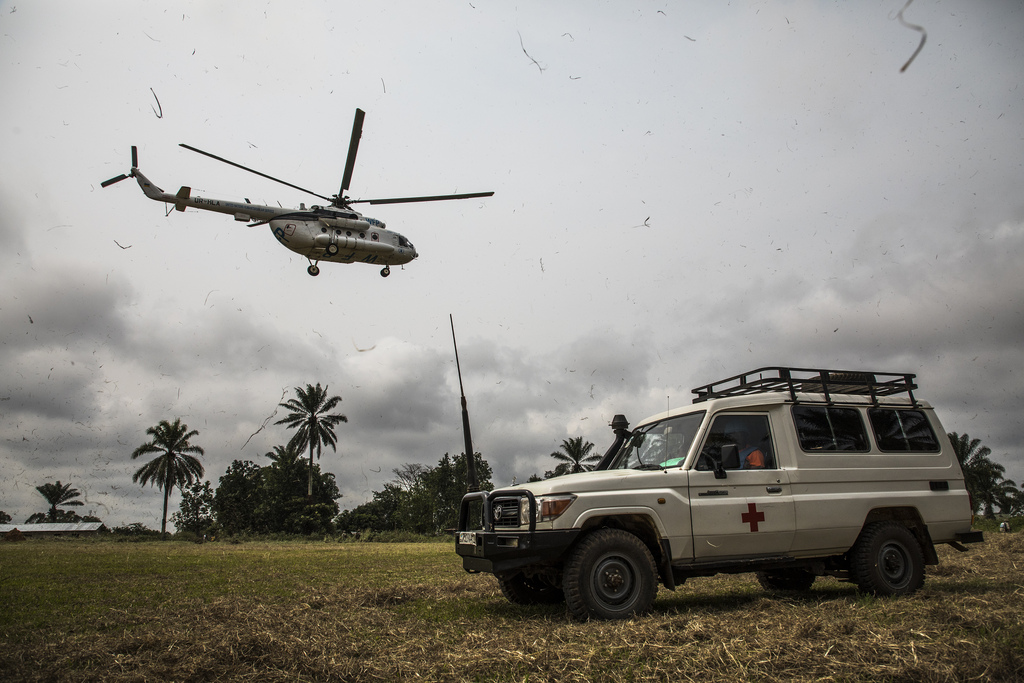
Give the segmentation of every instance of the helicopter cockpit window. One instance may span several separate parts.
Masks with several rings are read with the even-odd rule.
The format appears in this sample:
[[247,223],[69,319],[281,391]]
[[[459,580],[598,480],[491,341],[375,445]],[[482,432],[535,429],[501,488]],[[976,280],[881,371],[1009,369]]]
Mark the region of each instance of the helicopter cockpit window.
[[399,235],[398,237],[399,245],[406,248],[412,248],[411,242],[403,236]]
[[681,467],[685,461],[696,434],[706,414],[702,411],[667,419],[635,430],[622,445],[610,464],[609,469],[662,469],[672,467]]

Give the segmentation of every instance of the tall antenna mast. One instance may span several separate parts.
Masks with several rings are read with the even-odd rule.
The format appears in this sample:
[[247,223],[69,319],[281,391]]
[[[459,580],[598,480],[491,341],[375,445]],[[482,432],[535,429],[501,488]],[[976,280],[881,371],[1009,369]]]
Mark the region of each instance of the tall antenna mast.
[[471,493],[479,490],[476,469],[468,412],[467,402],[464,391],[458,354],[453,318],[450,313],[450,318],[457,369],[460,387],[462,418],[467,464],[467,492]]

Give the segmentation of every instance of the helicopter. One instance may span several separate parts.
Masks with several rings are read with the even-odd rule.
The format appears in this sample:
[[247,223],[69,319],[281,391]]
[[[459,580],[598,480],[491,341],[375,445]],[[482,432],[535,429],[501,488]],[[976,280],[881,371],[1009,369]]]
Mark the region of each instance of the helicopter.
[[251,227],[268,224],[274,236],[283,246],[309,259],[308,274],[314,277],[320,273],[319,262],[382,264],[381,277],[390,276],[390,266],[409,263],[420,255],[412,243],[401,234],[386,229],[386,223],[355,211],[350,205],[358,203],[385,204],[424,202],[489,197],[494,192],[483,192],[414,197],[352,200],[345,193],[349,187],[362,130],[365,112],[357,107],[341,187],[338,194],[328,197],[183,143],[181,147],[328,201],[328,205],[312,205],[307,209],[302,202],[298,210],[255,204],[245,198],[244,202],[192,196],[191,187],[183,186],[175,194],[167,193],[152,183],[139,169],[137,146],[131,146],[132,163],[130,171],[102,182],[101,187],[105,188],[128,178],[135,178],[145,195],[151,199],[173,205],[174,209],[183,212],[189,207],[232,215],[236,221],[247,223]]

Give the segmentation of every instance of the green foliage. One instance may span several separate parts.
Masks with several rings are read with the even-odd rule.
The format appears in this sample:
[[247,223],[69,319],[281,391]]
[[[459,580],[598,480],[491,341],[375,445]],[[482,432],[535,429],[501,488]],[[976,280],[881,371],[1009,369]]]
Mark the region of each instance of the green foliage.
[[115,541],[133,541],[154,540],[159,538],[163,535],[159,531],[152,530],[140,523],[131,523],[127,525],[116,527],[110,530]]
[[319,459],[323,445],[329,446],[336,452],[337,438],[333,428],[340,423],[349,421],[345,415],[329,413],[342,401],[340,396],[327,397],[327,388],[318,384],[314,387],[308,383],[305,389],[295,387],[297,397],[278,405],[292,412],[274,424],[284,424],[289,428],[296,429],[296,433],[289,442],[287,448],[300,451],[308,447],[309,453],[309,471],[307,495],[314,496],[313,454]]
[[571,463],[563,462],[555,466],[554,470],[546,470],[543,479],[549,479],[569,474],[573,472],[573,467]]
[[263,485],[260,467],[250,461],[234,460],[220,479],[215,494],[212,510],[218,524],[226,534],[236,534],[254,531],[256,526],[256,508],[260,501],[260,495]]
[[545,478],[568,473],[577,473],[591,470],[593,466],[591,463],[596,464],[601,458],[600,454],[591,454],[595,444],[588,441],[584,443],[583,436],[563,440],[559,450],[551,453],[551,457],[560,462],[553,473],[547,473]]
[[204,455],[203,448],[190,444],[190,439],[199,433],[195,430],[189,431],[187,425],[182,424],[180,418],[176,418],[173,423],[163,420],[155,426],[147,429],[146,433],[152,436],[152,440],[138,447],[131,455],[132,460],[144,455],[155,453],[160,454],[133,474],[133,482],[139,482],[144,486],[150,482],[163,491],[163,515],[161,525],[161,535],[166,532],[167,509],[170,492],[176,486],[180,489],[202,478],[204,470],[196,455]]
[[11,522],[12,518],[9,514],[4,511],[0,511],[0,524],[7,524]]
[[1004,517],[997,519],[976,518],[972,528],[986,533],[986,542],[991,540],[987,534],[991,533],[996,534],[1001,533],[999,525],[1005,521],[1008,525],[1011,533],[1016,533],[1024,531],[1024,514],[1017,514],[1019,515]]
[[953,432],[948,434],[965,477],[965,485],[973,500],[974,512],[981,510],[987,519],[994,519],[996,507],[1003,514],[1024,514],[1024,494],[1017,487],[1015,482],[1004,477],[1005,467],[990,458],[991,450],[986,446],[982,446],[979,438],[971,439],[968,434],[960,434]]
[[[467,490],[467,461],[464,453],[452,458],[447,452],[433,468],[421,465],[408,465],[395,470],[396,480],[385,485],[382,491],[374,492],[372,501],[341,513],[335,520],[335,526],[341,532],[404,532],[427,535],[439,535],[456,526],[462,498]],[[480,454],[474,454],[478,480],[482,489],[490,491],[493,487],[490,480],[493,470]]]
[[81,495],[77,489],[72,488],[70,483],[62,484],[59,480],[55,483],[45,483],[35,488],[44,497],[50,506],[48,511],[44,516],[39,513],[32,515],[26,523],[48,522],[52,523],[81,521],[80,517],[75,513],[57,509],[61,506],[81,506],[85,504],[81,501],[76,499]]
[[307,497],[307,478],[305,461],[294,456],[294,450],[278,446],[273,452],[265,454],[274,462],[263,468],[250,461],[234,461],[229,467],[214,493],[211,507],[217,525],[228,535],[285,533],[303,535],[333,533],[332,519],[338,512],[336,500],[340,495],[333,473],[321,473],[319,465],[313,465],[313,497]]
[[214,493],[210,481],[198,481],[184,487],[182,491],[182,498],[178,512],[172,514],[171,519],[178,532],[187,532],[197,534],[202,534],[210,531],[215,524],[213,513]]
[[44,513],[38,512],[31,515],[26,521],[27,524],[44,523],[76,523],[84,521],[101,521],[95,518],[91,518],[87,519],[80,516],[74,511],[56,510],[55,514],[52,512]]

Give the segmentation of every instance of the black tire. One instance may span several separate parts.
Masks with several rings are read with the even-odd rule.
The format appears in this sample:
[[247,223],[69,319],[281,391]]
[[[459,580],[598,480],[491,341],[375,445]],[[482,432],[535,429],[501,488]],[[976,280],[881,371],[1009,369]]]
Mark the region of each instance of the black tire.
[[779,570],[757,572],[757,580],[764,589],[775,591],[806,591],[810,589],[817,576],[805,569],[781,569]]
[[511,577],[505,578],[498,577],[499,586],[503,595],[512,603],[522,605],[551,604],[557,604],[564,601],[564,595],[562,590],[551,585],[536,577],[528,577],[521,573],[519,573]]
[[656,567],[652,554],[644,543],[634,535],[618,529],[601,529],[586,536],[572,552],[564,568],[563,583],[565,597],[569,611],[576,619],[624,619],[647,611],[652,605],[658,588]]
[[894,596],[911,594],[920,588],[924,581],[924,558],[921,546],[917,538],[907,527],[895,522],[879,522],[867,526],[862,532],[851,552],[851,568],[858,587],[862,592],[878,596]]
[[306,269],[309,275],[314,277],[318,275],[320,271],[317,265],[311,265]]

